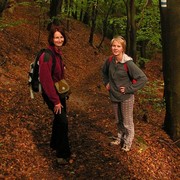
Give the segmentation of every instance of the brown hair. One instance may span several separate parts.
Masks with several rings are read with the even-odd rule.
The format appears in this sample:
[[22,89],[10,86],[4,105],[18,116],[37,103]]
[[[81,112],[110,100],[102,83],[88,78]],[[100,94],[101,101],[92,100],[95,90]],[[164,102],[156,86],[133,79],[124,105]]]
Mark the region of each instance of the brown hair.
[[119,42],[122,46],[125,53],[126,47],[126,40],[121,36],[115,36],[111,41],[111,46],[115,40],[116,41]]
[[64,38],[63,47],[67,42],[67,41],[64,29],[59,26],[52,26],[49,32],[48,41],[49,45],[54,46],[53,37],[54,39],[54,33],[57,31],[61,33]]

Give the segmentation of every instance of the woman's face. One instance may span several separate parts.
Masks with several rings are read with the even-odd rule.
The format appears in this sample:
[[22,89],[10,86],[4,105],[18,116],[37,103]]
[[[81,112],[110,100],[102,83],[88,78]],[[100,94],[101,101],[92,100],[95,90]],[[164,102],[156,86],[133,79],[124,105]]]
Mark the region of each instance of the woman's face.
[[64,38],[62,34],[58,31],[57,30],[54,34],[54,36],[53,41],[55,46],[57,47],[61,47],[62,46],[64,42]]
[[111,47],[112,49],[112,51],[113,55],[117,56],[122,54],[124,51],[122,44],[118,41],[114,40]]

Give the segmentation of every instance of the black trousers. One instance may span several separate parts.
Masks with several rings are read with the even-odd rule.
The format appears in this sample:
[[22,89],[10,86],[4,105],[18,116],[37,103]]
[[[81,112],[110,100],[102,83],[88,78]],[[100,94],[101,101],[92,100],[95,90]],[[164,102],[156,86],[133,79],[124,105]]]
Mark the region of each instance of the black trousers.
[[61,110],[61,114],[55,114],[54,111],[54,106],[52,102],[49,99],[46,94],[42,93],[43,98],[46,103],[47,104],[49,109],[52,110],[53,114],[54,114],[54,118],[52,127],[52,131],[50,143],[50,147],[56,150],[56,156],[59,158],[69,158],[71,154],[70,149],[68,135],[68,122],[66,114],[66,98],[60,99],[61,103],[63,107]]

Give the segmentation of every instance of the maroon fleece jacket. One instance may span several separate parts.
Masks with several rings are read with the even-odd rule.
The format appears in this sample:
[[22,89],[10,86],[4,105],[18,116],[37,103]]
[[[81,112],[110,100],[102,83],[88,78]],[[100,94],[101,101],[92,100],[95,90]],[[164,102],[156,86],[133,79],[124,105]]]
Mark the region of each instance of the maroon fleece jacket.
[[[54,105],[56,105],[60,103],[60,100],[54,85],[54,83],[59,81],[64,78],[64,64],[61,58],[61,52],[60,50],[56,50],[54,46],[49,46],[48,49],[49,49],[54,53],[56,61],[55,66],[54,72],[53,75],[53,79],[52,76],[52,69],[53,59],[51,55],[46,53],[44,53],[40,56],[39,63],[39,70],[40,82],[45,93],[48,97],[50,101],[52,101]],[[63,67],[63,68],[61,67],[62,65]]]

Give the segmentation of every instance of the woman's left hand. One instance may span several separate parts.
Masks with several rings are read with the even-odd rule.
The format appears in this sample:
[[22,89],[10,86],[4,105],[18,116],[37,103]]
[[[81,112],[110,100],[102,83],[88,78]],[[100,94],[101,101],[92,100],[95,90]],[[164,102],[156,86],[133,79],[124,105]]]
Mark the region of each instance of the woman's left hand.
[[110,86],[109,82],[106,86],[106,88],[109,92],[110,90]]

